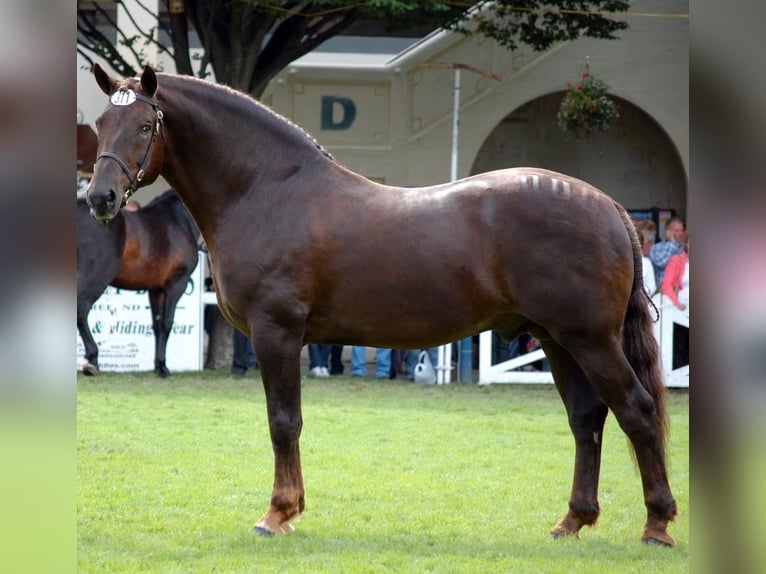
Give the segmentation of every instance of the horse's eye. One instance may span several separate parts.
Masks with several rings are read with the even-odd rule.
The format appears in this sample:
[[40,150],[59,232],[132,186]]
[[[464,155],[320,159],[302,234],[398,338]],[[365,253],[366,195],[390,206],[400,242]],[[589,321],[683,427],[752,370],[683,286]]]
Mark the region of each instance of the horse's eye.
[[141,131],[142,134],[146,134],[150,132],[152,128],[152,126],[147,124],[142,126],[140,131]]

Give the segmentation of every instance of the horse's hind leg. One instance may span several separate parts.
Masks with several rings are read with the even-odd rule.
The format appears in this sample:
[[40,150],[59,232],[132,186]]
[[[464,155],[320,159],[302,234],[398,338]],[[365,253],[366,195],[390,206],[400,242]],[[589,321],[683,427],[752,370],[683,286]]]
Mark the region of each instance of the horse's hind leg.
[[152,319],[155,338],[155,351],[154,370],[156,375],[162,378],[166,378],[171,374],[166,365],[166,353],[168,340],[174,321],[175,310],[178,302],[185,291],[188,281],[188,277],[184,275],[162,289],[149,290],[149,297],[152,313]]
[[606,405],[596,394],[579,366],[567,351],[551,340],[543,340],[542,345],[549,360],[556,387],[566,407],[569,422],[575,441],[575,459],[574,474],[568,512],[553,528],[551,532],[552,537],[556,538],[567,535],[577,535],[582,526],[595,524],[599,515],[598,490],[601,456],[603,429],[608,410]]
[[670,489],[666,471],[664,427],[658,420],[654,399],[641,384],[626,358],[618,341],[608,342],[579,339],[576,346],[568,346],[585,373],[592,386],[613,413],[618,423],[633,445],[642,480],[645,504],[647,509],[647,520],[642,537],[643,542],[674,546],[675,542],[667,533],[667,525],[676,515],[676,504]]

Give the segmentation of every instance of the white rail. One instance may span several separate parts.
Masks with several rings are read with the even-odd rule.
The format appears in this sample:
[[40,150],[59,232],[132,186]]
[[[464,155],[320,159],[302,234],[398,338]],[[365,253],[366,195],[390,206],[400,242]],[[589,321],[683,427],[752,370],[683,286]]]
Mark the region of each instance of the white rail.
[[[553,383],[551,372],[528,371],[516,370],[544,358],[544,353],[541,349],[497,364],[492,364],[492,331],[487,331],[480,334],[479,351],[479,385],[501,383],[519,383],[528,384]],[[689,310],[679,311],[665,296],[657,295],[652,299],[660,312],[660,318],[654,328],[654,333],[659,343],[666,387],[689,387],[689,364],[672,370],[674,323],[689,328]]]

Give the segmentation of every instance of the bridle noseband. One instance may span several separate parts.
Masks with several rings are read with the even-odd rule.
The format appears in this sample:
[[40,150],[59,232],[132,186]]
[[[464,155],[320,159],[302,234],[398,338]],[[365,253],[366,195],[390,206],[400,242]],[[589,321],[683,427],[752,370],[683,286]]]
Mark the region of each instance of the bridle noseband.
[[146,163],[150,160],[153,147],[161,130],[162,122],[164,116],[157,100],[148,97],[129,89],[121,89],[114,93],[110,99],[111,103],[115,105],[130,105],[136,99],[147,103],[152,106],[156,114],[156,118],[152,132],[152,136],[137,173],[133,175],[124,161],[117,155],[111,152],[102,152],[97,156],[96,163],[102,158],[108,158],[113,160],[117,163],[128,178],[131,184],[125,193],[121,203],[121,207],[125,206],[128,200],[136,191],[139,184],[144,178]]

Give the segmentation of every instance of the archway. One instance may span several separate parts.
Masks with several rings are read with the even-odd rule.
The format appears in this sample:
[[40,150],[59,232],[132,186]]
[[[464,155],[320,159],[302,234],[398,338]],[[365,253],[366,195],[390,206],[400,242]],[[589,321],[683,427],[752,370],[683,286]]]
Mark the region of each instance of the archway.
[[556,114],[564,92],[554,92],[531,101],[516,109],[498,124],[483,143],[473,163],[471,174],[508,167],[521,166],[535,166],[562,172],[585,180],[599,188],[629,209],[643,209],[651,207],[672,208],[682,217],[686,218],[687,185],[685,172],[677,150],[665,131],[651,116],[626,100],[612,96],[618,106],[620,117],[607,132],[598,132],[587,140],[577,141],[572,135],[562,132],[556,123]]

